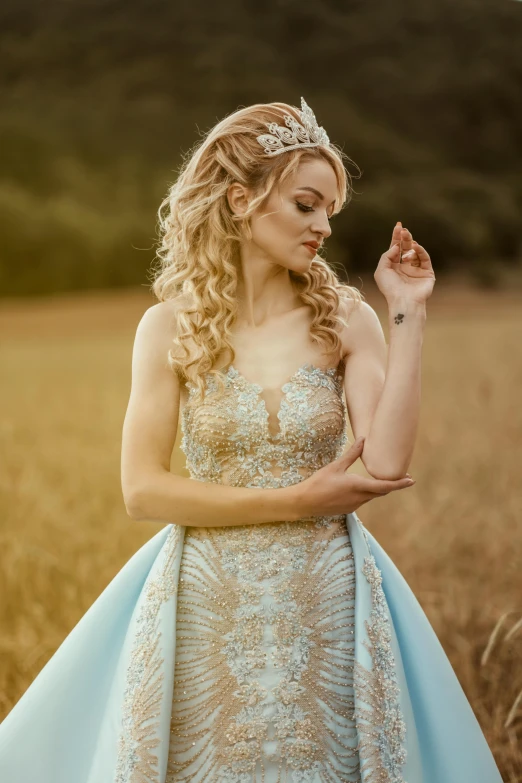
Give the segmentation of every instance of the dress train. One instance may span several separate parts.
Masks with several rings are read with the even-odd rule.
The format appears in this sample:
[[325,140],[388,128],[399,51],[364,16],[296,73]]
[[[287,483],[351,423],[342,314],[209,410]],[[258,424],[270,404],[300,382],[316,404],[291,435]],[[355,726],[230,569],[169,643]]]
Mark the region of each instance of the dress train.
[[[176,649],[176,598],[185,527],[170,524],[155,535],[124,566],[68,636],[0,726],[0,781],[7,783],[164,783],[166,777]],[[353,552],[356,576],[355,647],[355,714],[363,783],[503,783],[481,729],[449,661],[422,608],[396,566],[354,512],[345,516]]]

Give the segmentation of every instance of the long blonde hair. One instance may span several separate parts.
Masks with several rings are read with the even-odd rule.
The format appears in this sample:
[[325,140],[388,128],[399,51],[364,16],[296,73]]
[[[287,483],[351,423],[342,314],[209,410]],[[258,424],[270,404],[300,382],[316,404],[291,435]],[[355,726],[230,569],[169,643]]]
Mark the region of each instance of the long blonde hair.
[[[297,108],[285,103],[253,104],[238,110],[221,120],[185,156],[176,181],[171,186],[158,211],[160,241],[156,253],[159,263],[155,270],[151,289],[159,301],[176,299],[176,332],[168,359],[170,367],[183,379],[193,382],[203,397],[205,393],[204,374],[214,375],[219,388],[223,390],[222,372],[213,368],[222,352],[229,352],[231,364],[235,359],[235,352],[230,341],[231,330],[238,313],[237,289],[240,242],[250,236],[249,218],[270,195],[273,188],[293,174],[302,160],[312,157],[325,159],[335,171],[338,189],[333,213],[339,212],[352,196],[351,177],[343,165],[344,152],[335,145],[289,150],[272,158],[266,155],[256,136],[266,132],[266,124],[272,121],[284,126],[284,113],[291,114],[300,122]],[[328,354],[340,348],[339,330],[346,322],[340,311],[341,299],[359,303],[363,296],[357,289],[341,282],[332,268],[317,254],[306,273],[289,272],[301,300],[312,308],[311,338],[324,347]],[[232,182],[239,182],[255,194],[246,213],[240,216],[234,215],[225,196]]]

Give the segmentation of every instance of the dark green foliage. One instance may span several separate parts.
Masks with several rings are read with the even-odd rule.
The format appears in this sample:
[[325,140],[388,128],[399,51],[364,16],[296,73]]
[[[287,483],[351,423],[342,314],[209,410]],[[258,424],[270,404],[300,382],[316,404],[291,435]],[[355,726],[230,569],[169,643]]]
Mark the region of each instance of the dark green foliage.
[[521,258],[522,88],[522,3],[515,0],[400,0],[375,3],[358,0],[288,0],[169,3],[158,0],[61,1],[5,0],[0,9],[0,82],[3,98],[0,119],[0,290],[4,295],[37,294],[72,289],[145,283],[154,254],[157,208],[187,149],[220,118],[249,103],[282,100],[298,105],[302,94],[330,135],[363,170],[352,203],[334,220],[327,258],[346,267],[350,276],[373,270],[398,219],[429,249],[438,272],[458,266],[476,269],[481,284],[495,284],[489,258],[515,265]]

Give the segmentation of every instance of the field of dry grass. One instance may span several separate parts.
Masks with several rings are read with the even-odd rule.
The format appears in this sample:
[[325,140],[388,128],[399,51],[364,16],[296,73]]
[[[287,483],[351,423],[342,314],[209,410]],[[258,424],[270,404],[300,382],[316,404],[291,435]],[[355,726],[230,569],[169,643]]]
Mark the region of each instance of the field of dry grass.
[[[438,283],[428,308],[423,358],[423,401],[417,447],[410,471],[417,480],[415,488],[373,501],[360,509],[359,516],[388,552],[420,600],[445,649],[485,733],[506,782],[522,781],[522,706],[512,709],[522,688],[522,510],[522,405],[521,299],[515,294],[478,292]],[[3,377],[0,416],[2,467],[0,474],[0,719],[11,708],[67,634],[133,552],[159,529],[157,523],[135,522],[126,517],[119,482],[120,434],[129,391],[132,342],[137,321],[152,301],[146,290],[67,296],[45,301],[4,303],[0,315],[0,359]],[[365,295],[386,323],[383,299]],[[173,468],[184,473],[180,454],[176,446]]]

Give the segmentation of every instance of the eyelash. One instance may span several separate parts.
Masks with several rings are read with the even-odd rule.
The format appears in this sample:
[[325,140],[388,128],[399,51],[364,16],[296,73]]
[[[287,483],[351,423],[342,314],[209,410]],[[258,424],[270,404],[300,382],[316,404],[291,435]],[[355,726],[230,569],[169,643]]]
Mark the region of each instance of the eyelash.
[[[311,207],[307,205],[305,205],[297,201],[296,202],[299,210],[305,212],[310,212],[315,210]],[[327,216],[329,221],[331,221],[333,217],[333,215],[329,216]]]

